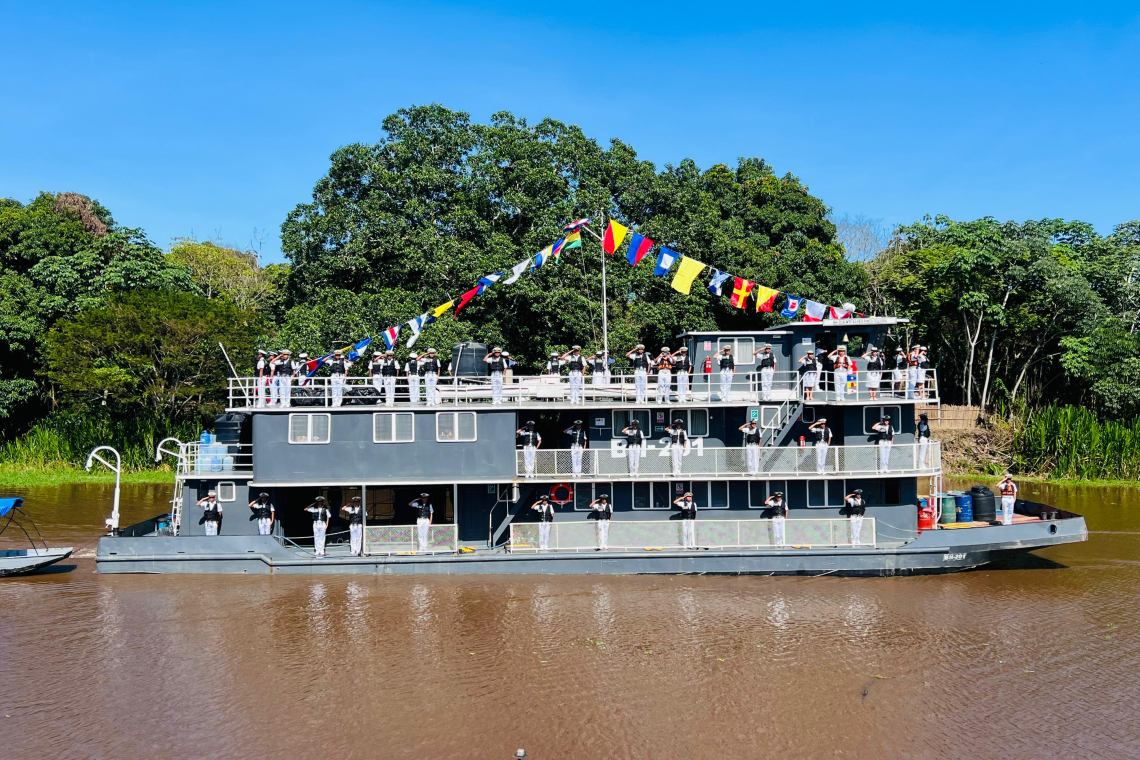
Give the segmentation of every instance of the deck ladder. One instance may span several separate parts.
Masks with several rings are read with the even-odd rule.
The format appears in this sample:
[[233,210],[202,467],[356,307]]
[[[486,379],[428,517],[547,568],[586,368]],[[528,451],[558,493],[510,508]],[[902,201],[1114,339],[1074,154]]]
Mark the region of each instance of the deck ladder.
[[183,507],[184,491],[184,482],[176,477],[174,493],[171,502],[171,530],[173,535],[177,536],[179,531]]

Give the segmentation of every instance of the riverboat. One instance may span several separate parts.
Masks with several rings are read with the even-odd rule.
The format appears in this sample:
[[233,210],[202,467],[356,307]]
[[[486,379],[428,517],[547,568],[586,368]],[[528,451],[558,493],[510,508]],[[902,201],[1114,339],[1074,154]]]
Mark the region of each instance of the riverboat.
[[[50,547],[46,544],[34,523],[23,510],[24,499],[17,497],[0,498],[0,537],[12,529],[12,534],[18,529],[29,543],[29,548],[0,550],[0,577],[20,575],[32,573],[70,557],[74,550],[72,547]],[[41,545],[37,546],[36,541],[28,531],[29,527],[34,531]]]
[[[499,404],[494,402],[481,344],[454,346],[450,371],[439,379],[437,404],[429,406],[421,383],[413,401],[405,376],[390,407],[369,377],[348,377],[341,389],[325,377],[297,378],[284,390],[252,377],[230,377],[227,410],[208,439],[178,444],[172,508],[160,516],[120,530],[115,523],[97,547],[97,570],[107,573],[382,573],[416,574],[551,573],[662,573],[891,575],[949,572],[978,567],[1011,554],[1088,539],[1082,516],[1018,499],[1012,524],[1002,524],[991,514],[964,521],[937,515],[943,489],[940,441],[919,442],[915,422],[922,411],[936,418],[941,400],[936,369],[923,370],[919,382],[897,382],[888,368],[877,382],[864,369],[843,381],[823,372],[817,388],[806,388],[799,357],[846,344],[860,369],[865,347],[889,344],[905,318],[872,317],[787,323],[764,331],[692,331],[679,336],[693,361],[689,398],[679,399],[675,374],[659,398],[656,376],[650,374],[645,400],[638,400],[635,375],[615,372],[597,382],[587,375],[578,404],[572,404],[566,375],[506,375]],[[313,550],[312,515],[304,509],[322,495],[331,510],[327,555]],[[363,552],[349,553],[349,523],[340,509],[355,497],[364,505]],[[600,550],[590,503],[604,492],[614,504],[607,549]],[[413,501],[425,492],[436,508],[426,547],[419,546]],[[263,491],[276,507],[272,533],[261,536],[248,504]],[[637,473],[632,472],[623,430],[635,419],[648,436]],[[544,494],[556,503],[547,550],[539,550],[538,513],[530,508]],[[693,548],[688,548],[675,498],[689,492],[698,506]],[[223,509],[217,535],[206,535],[198,500],[214,490]],[[737,367],[728,393],[722,393],[715,357],[725,345],[732,348]],[[665,428],[679,418],[690,439],[676,471]],[[543,441],[529,464],[515,432],[532,420]],[[763,383],[752,352],[766,342],[777,360],[769,388]],[[860,488],[868,506],[857,536],[843,498]],[[762,433],[758,459],[748,459],[739,427],[755,419]],[[581,420],[590,441],[579,459],[563,441],[572,422]],[[781,542],[767,499],[778,491],[786,495],[788,510]],[[823,455],[812,443],[811,424],[825,417],[835,437]],[[897,432],[885,458],[872,426],[886,416]]]

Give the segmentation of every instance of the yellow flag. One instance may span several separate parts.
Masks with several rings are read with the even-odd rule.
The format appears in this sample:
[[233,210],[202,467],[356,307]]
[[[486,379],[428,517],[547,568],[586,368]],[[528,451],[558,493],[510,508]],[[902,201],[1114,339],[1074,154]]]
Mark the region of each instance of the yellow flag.
[[680,263],[671,284],[674,289],[685,294],[689,294],[694,280],[705,268],[704,264],[686,256],[682,256]]
[[446,303],[439,306],[434,310],[433,315],[437,319],[450,310],[454,303],[454,299]]
[[603,248],[606,253],[614,254],[621,245],[625,237],[628,232],[628,228],[611,219],[603,236]]

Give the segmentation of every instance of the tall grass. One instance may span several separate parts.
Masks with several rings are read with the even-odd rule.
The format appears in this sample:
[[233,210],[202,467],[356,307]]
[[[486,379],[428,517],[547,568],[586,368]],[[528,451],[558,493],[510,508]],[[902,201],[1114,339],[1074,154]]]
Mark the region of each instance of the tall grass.
[[185,440],[196,438],[201,429],[195,425],[176,425],[164,420],[142,416],[120,421],[99,420],[85,417],[57,415],[42,420],[24,435],[0,445],[0,465],[9,468],[38,469],[43,470],[64,467],[83,467],[89,452],[98,445],[110,445],[116,448],[122,456],[124,470],[134,471],[157,468],[154,458],[156,444],[169,435]]
[[1019,472],[1041,474],[1052,478],[1090,480],[1140,480],[1140,416],[1128,422],[1101,422],[1090,409],[1071,406],[1048,406],[1028,413],[1017,427],[1014,437],[1015,462]]

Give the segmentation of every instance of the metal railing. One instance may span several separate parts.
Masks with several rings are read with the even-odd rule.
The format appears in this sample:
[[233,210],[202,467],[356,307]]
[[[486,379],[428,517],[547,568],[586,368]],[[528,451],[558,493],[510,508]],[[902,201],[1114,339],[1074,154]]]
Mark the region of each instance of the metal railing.
[[367,525],[364,531],[364,552],[369,555],[457,553],[458,549],[458,532],[456,524],[434,524],[428,527],[428,549],[423,552],[419,551],[418,525]]
[[[805,387],[801,381],[801,396],[805,401],[821,403],[865,403],[877,400],[903,399],[920,400],[926,403],[939,403],[939,394],[937,370],[919,370],[913,378],[904,371],[899,381],[894,370],[888,370],[878,373],[862,371],[837,377],[834,371],[818,372],[814,386]],[[872,390],[875,396],[872,400]]]
[[186,475],[252,475],[253,463],[252,444],[208,443],[192,442],[180,444],[180,454],[179,463],[180,473]]
[[[858,541],[854,541],[852,519],[792,519],[784,520],[785,530],[784,547],[806,548],[823,547],[859,547],[874,548],[876,544],[875,518],[863,518]],[[762,549],[778,547],[774,519],[725,520],[698,520],[693,521],[697,548],[720,549]],[[684,549],[683,520],[626,521],[610,519],[607,550]],[[552,522],[547,549],[554,551],[585,551],[599,548],[595,521]],[[512,552],[539,551],[539,523],[513,523],[511,527],[510,548]]]
[[[742,476],[761,478],[811,477],[815,476],[936,475],[941,471],[940,441],[931,441],[925,450],[926,462],[920,461],[922,446],[916,443],[893,444],[884,463],[882,449],[879,445],[829,446],[822,454],[816,446],[771,447],[758,449],[755,471],[749,468],[748,451],[744,448],[691,446],[683,453],[679,475],[673,475],[671,445],[644,446],[638,465],[638,478],[709,478]],[[624,440],[614,439],[609,448],[587,449],[581,452],[581,476],[600,478],[634,478],[630,471],[629,452]],[[533,473],[526,472],[526,452],[520,449],[516,451],[516,475],[520,477],[555,478],[575,476],[574,452],[568,450],[540,449],[536,450]]]

